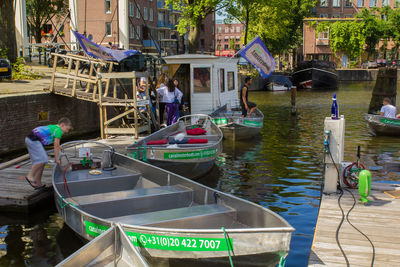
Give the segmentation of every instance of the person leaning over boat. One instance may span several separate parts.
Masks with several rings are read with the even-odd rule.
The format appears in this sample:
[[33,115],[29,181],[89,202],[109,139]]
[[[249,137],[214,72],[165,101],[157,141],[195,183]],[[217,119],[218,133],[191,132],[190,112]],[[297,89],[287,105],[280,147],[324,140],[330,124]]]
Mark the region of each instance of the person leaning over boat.
[[255,103],[248,101],[248,89],[251,84],[251,78],[248,76],[246,76],[244,82],[246,83],[242,86],[240,94],[240,103],[242,111],[242,117],[246,117],[247,115],[248,110],[250,110],[249,115],[248,113],[249,118],[253,113],[256,110],[257,106]]
[[[164,73],[162,73],[158,80],[156,88],[157,93],[159,90],[162,91],[167,90],[167,84],[169,80],[168,76]],[[163,125],[164,123],[164,116],[165,106],[166,104],[163,97],[161,97],[161,99],[159,103],[159,108],[160,124]]]
[[395,118],[396,116],[396,107],[392,105],[390,99],[387,97],[386,96],[383,100],[383,105],[380,111],[380,116],[381,116],[389,118]]
[[51,186],[48,186],[41,183],[42,175],[45,164],[48,162],[48,157],[44,146],[50,145],[54,143],[54,153],[55,161],[58,165],[60,162],[59,156],[60,146],[60,140],[63,135],[69,132],[72,127],[71,121],[66,117],[60,119],[56,125],[50,125],[37,127],[25,138],[25,142],[28,149],[32,165],[31,169],[25,178],[30,185],[35,189],[47,188]]
[[157,93],[163,97],[163,102],[166,103],[167,119],[167,125],[169,125],[173,124],[177,121],[178,117],[178,112],[179,104],[181,100],[183,95],[181,91],[177,88],[175,86],[173,80],[169,80],[168,82],[168,86],[157,89]]

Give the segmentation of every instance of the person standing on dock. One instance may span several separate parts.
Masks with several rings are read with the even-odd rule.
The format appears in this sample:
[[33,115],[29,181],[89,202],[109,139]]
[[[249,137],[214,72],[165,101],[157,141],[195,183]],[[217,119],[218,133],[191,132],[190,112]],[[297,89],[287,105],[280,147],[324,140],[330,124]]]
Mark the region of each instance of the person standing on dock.
[[[167,85],[169,80],[168,76],[164,73],[162,73],[158,80],[156,90],[157,92],[167,90]],[[164,123],[164,114],[166,103],[164,100],[164,97],[159,94],[158,94],[161,98],[159,105],[159,109],[160,125],[165,126]]]
[[60,148],[60,143],[61,137],[65,134],[69,132],[72,127],[71,121],[65,117],[60,119],[56,125],[50,125],[37,127],[25,138],[25,142],[29,152],[32,165],[31,170],[25,178],[30,185],[35,189],[47,188],[51,186],[48,186],[41,183],[42,175],[45,165],[48,161],[48,157],[44,146],[50,145],[54,143],[54,151],[55,161],[58,165],[60,162],[59,156]]
[[257,106],[255,103],[251,102],[248,101],[248,91],[249,87],[251,84],[251,78],[248,76],[246,76],[244,82],[246,83],[242,86],[240,94],[240,103],[242,111],[242,117],[246,117],[247,116],[247,112],[250,110],[249,115],[248,113],[249,118],[253,113],[256,110]]
[[383,100],[383,105],[380,111],[380,116],[381,116],[389,118],[395,118],[396,116],[396,107],[392,105],[390,99],[387,97],[386,96]]
[[161,88],[157,89],[157,93],[163,97],[163,101],[166,103],[167,119],[167,124],[168,126],[177,122],[178,118],[178,114],[179,104],[181,100],[183,95],[181,91],[177,88],[176,88],[174,83],[172,79],[168,81],[168,86],[166,87]]

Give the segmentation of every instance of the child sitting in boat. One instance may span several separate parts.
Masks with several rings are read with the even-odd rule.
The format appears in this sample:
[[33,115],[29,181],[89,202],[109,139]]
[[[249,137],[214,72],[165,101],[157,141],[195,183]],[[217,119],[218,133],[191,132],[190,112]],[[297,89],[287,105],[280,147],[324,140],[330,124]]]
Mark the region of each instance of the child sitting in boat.
[[386,117],[389,118],[396,118],[396,106],[395,108],[392,104],[391,106],[391,100],[387,97],[386,96],[383,100],[383,105],[380,111],[380,116]]

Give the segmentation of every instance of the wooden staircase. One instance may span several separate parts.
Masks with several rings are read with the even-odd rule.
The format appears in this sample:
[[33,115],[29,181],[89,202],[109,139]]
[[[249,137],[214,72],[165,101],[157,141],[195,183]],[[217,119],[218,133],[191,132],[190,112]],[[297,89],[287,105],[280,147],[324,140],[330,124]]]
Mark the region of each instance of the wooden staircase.
[[[150,107],[149,88],[150,81],[146,72],[113,72],[114,67],[117,63],[77,55],[52,53],[54,59],[52,79],[50,89],[53,93],[86,101],[97,103],[99,108],[101,137],[102,139],[106,138],[110,135],[133,135],[138,139],[138,134],[146,131],[151,134],[151,116],[154,123],[156,121]],[[137,99],[136,88],[141,77],[146,77],[146,100]],[[68,69],[60,68],[57,63],[61,57],[68,65]],[[65,86],[55,86],[55,80],[60,78],[65,79]],[[121,81],[121,79],[131,79],[131,85]],[[132,86],[131,91],[126,88]],[[144,111],[140,111],[139,108],[144,108]],[[111,86],[113,90],[109,90]]]

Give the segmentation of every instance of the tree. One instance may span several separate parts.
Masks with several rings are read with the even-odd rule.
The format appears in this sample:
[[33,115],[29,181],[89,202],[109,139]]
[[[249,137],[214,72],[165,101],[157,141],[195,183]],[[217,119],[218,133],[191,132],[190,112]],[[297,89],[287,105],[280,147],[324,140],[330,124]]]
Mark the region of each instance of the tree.
[[0,32],[2,33],[2,37],[0,39],[0,50],[4,51],[5,50],[7,54],[8,59],[13,62],[16,62],[17,52],[15,33],[15,20],[13,6],[13,0],[0,0]]
[[182,12],[177,29],[180,34],[183,35],[188,32],[189,48],[189,53],[196,53],[199,46],[200,29],[203,19],[208,15],[228,5],[232,0],[165,0],[165,5],[167,6],[171,5],[174,9]]
[[47,24],[53,17],[58,16],[62,16],[66,15],[66,12],[68,8],[68,0],[27,0],[26,2],[27,20],[30,28],[33,33],[36,43],[41,43],[42,35],[43,25]]
[[372,54],[373,56],[376,52],[376,47],[382,37],[383,33],[382,27],[379,24],[377,19],[377,15],[375,14],[377,10],[375,9],[371,10],[367,9],[363,9],[360,13],[356,15],[357,18],[361,18],[364,20],[362,24],[364,28],[365,44],[366,44],[365,51],[367,52],[368,58],[368,60]]

